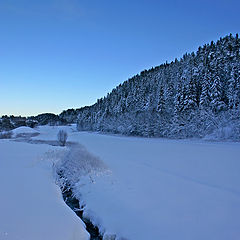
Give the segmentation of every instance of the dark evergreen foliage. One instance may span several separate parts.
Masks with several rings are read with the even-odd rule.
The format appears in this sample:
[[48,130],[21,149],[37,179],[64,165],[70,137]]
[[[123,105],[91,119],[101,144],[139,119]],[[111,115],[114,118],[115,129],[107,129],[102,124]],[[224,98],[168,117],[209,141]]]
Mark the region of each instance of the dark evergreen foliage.
[[27,126],[33,128],[39,125],[63,125],[67,123],[64,119],[62,119],[57,115],[50,113],[43,113],[45,114],[40,114],[36,116],[27,117],[15,116],[12,115],[10,116],[5,115],[0,118],[0,131],[7,131],[23,126]]
[[69,110],[65,110],[59,114],[59,118],[64,124],[64,122],[67,123],[76,123],[77,121],[77,117],[80,110],[81,109],[67,109]]
[[40,114],[35,117],[32,118],[37,121],[39,125],[48,125],[46,124],[53,125],[57,125],[57,122],[60,121],[59,116],[52,113],[42,113],[44,114]]
[[[200,137],[215,133],[218,137],[240,139],[240,122],[239,118],[240,108],[240,40],[236,34],[236,38],[230,35],[199,48],[196,53],[186,54],[179,60],[161,65],[144,71],[121,84],[114,89],[106,97],[99,99],[93,106],[78,109],[78,117],[77,124],[78,130],[90,130],[125,134],[130,135],[167,137],[175,138]],[[71,121],[75,121],[74,110],[69,110]]]

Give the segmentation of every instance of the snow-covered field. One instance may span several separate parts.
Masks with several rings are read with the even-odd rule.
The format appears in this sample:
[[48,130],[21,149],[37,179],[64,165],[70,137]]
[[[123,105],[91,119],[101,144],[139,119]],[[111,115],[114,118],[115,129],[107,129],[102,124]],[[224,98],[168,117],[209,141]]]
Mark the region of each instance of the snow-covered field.
[[[103,233],[116,234],[119,239],[140,240],[156,239],[171,240],[240,240],[240,143],[214,143],[197,140],[167,140],[114,136],[83,132],[76,132],[73,127],[64,127],[69,136],[68,140],[78,142],[84,146],[93,157],[98,156],[107,171],[103,171],[99,174],[95,172],[90,172],[90,176],[83,176],[73,171],[79,181],[75,182],[74,192],[85,206],[85,214],[97,225]],[[0,175],[3,192],[8,193],[1,196],[1,209],[6,215],[0,217],[0,232],[12,232],[8,229],[19,228],[17,222],[14,226],[11,221],[19,211],[18,222],[21,218],[21,211],[34,214],[36,228],[51,222],[49,229],[54,233],[54,228],[61,225],[58,221],[67,222],[64,229],[60,227],[62,231],[68,231],[78,224],[82,233],[81,225],[63,204],[59,192],[52,181],[50,167],[48,163],[49,157],[41,162],[36,156],[48,150],[45,145],[34,145],[4,141],[0,141],[1,163],[0,173],[5,166],[5,170]],[[59,127],[40,127],[37,131],[41,134],[32,139],[55,140]],[[59,217],[53,220],[36,220],[46,214],[48,216],[66,216],[68,220],[64,220]],[[81,151],[76,151],[74,162],[79,166],[78,161],[81,161]],[[50,209],[43,204],[46,199],[46,204],[53,203]],[[33,228],[30,232],[40,234],[38,230]],[[44,213],[44,208],[55,213]],[[58,147],[50,147],[56,151],[60,151]],[[2,161],[2,151],[4,155],[6,160]],[[39,211],[38,204],[43,209]],[[63,237],[54,239],[69,239]],[[43,189],[38,193],[38,188]],[[61,153],[59,157],[61,163]],[[26,194],[21,194],[22,190]],[[17,158],[20,154],[21,158]],[[48,239],[44,237],[40,239]]]
[[89,181],[83,187],[80,181],[79,188],[79,195],[86,204],[86,209],[92,217],[109,231],[132,240],[160,239],[169,240],[214,240],[240,240],[240,143],[210,143],[186,141],[180,141],[118,137],[86,133],[75,134],[74,138],[83,144],[92,153],[100,157],[112,171],[112,176],[100,177],[94,184]]
[[0,140],[0,229],[0,240],[52,240],[56,239],[61,240],[83,240],[88,239],[88,235],[82,222],[63,201],[60,190],[55,183],[52,172],[52,162],[48,160],[47,156],[45,152],[53,150],[53,147],[46,145],[36,145],[5,140]]

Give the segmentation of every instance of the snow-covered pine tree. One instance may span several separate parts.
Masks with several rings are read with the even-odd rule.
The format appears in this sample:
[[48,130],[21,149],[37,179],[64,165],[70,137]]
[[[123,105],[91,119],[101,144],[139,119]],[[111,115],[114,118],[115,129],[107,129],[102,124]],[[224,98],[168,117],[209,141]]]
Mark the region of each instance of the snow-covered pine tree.
[[[133,135],[149,136],[180,137],[197,137],[212,133],[227,124],[234,126],[240,125],[239,111],[240,105],[240,41],[238,35],[234,37],[230,35],[219,39],[216,43],[212,42],[201,47],[199,47],[197,53],[186,54],[180,59],[170,63],[165,63],[149,70],[145,70],[116,87],[113,91],[90,107],[79,109],[75,112],[78,116],[77,124],[79,130],[88,130],[119,133]],[[65,119],[75,120],[74,116],[68,117],[62,113]]]

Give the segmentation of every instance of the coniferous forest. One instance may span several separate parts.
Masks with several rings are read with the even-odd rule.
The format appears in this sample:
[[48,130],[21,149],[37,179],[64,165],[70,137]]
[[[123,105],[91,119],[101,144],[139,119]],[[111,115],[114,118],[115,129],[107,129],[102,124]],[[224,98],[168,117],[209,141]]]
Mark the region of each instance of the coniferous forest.
[[105,97],[98,100],[94,105],[78,110],[78,117],[77,124],[78,130],[99,131],[125,134],[129,135],[165,137],[172,138],[185,138],[210,136],[220,138],[225,138],[240,139],[240,40],[237,34],[234,36],[230,35],[211,43],[198,48],[197,53],[186,54],[179,60],[170,63],[166,63],[151,69],[142,71],[141,73],[129,79],[115,88]]

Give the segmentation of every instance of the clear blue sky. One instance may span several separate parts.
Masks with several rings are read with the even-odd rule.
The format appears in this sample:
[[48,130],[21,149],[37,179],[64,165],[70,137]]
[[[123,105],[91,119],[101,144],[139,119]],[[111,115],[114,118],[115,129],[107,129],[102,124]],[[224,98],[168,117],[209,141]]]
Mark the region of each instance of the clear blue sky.
[[186,0],[177,1],[171,0],[166,1],[156,0],[123,0],[119,1],[109,0],[43,0],[39,1],[31,0],[0,0],[0,116],[4,114],[25,115],[34,115],[45,112],[60,113],[63,109],[76,108],[95,103],[96,99],[102,97],[120,83],[143,70],[180,57],[186,52],[196,51],[199,46],[229,34],[240,32],[240,21],[239,14],[240,0],[204,0],[200,1]]

